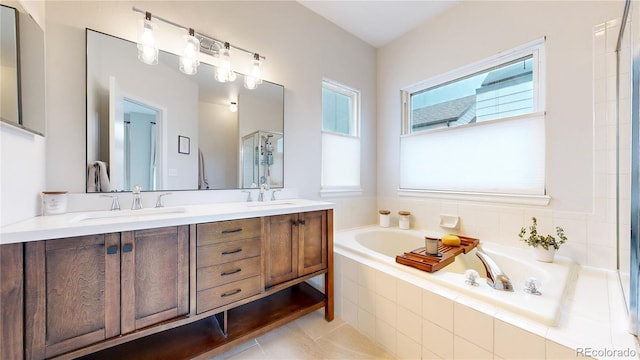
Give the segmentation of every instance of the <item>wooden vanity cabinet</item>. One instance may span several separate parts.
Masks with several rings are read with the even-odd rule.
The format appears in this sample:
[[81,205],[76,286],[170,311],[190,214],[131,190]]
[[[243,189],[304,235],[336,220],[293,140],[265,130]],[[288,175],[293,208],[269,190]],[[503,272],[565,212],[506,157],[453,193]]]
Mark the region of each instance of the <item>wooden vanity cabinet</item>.
[[188,312],[188,276],[189,272],[188,247],[188,225],[127,232],[104,234],[25,243],[25,358],[30,359],[41,359],[51,357],[184,315]]
[[266,235],[267,239],[265,259],[266,265],[266,288],[306,275],[322,270],[327,268],[327,211],[314,211],[294,214],[272,216],[267,218]]
[[[158,353],[164,359],[210,358],[296,319],[324,307],[326,321],[333,320],[333,210],[316,211],[103,234],[2,245],[0,255],[3,264],[0,283],[3,306],[0,312],[0,358],[17,359],[135,359],[158,358]],[[306,281],[324,274],[324,291],[320,291]]]

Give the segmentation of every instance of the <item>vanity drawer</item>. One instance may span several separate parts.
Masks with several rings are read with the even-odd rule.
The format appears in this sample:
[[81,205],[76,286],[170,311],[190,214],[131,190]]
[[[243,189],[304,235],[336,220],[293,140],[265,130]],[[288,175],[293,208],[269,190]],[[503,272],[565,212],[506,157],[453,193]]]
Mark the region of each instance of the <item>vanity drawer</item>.
[[197,313],[201,313],[209,310],[214,309],[259,293],[262,291],[262,285],[261,276],[256,276],[246,279],[197,292],[196,300],[197,302]]
[[198,291],[240,280],[253,276],[260,275],[261,261],[261,257],[259,256],[236,261],[218,265],[201,268],[197,269],[197,289]]
[[261,255],[261,242],[260,238],[233,241],[212,245],[198,247],[197,252],[197,268],[201,268],[230,262],[248,258]]
[[241,239],[260,237],[262,228],[261,223],[261,218],[252,218],[246,219],[225,221],[215,222],[197,225],[197,245],[200,246],[224,242]]

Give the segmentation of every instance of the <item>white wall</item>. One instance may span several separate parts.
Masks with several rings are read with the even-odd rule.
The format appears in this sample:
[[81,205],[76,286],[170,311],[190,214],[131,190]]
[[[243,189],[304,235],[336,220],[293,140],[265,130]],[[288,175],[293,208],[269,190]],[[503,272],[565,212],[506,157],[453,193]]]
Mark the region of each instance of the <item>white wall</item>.
[[[48,109],[49,129],[47,140],[48,186],[76,192],[84,191],[85,125],[84,27],[86,27],[134,41],[137,35],[136,24],[142,15],[131,11],[132,5],[215,37],[223,39],[266,55],[265,79],[285,86],[285,187],[297,188],[299,197],[317,199],[320,186],[321,79],[325,76],[360,90],[362,95],[362,121],[363,155],[362,174],[364,194],[349,204],[340,201],[339,206],[357,206],[355,210],[374,208],[376,185],[375,127],[376,50],[295,2],[181,1],[54,1],[46,3],[47,35]],[[374,221],[375,212],[368,210],[338,214],[337,226]],[[170,42],[161,37],[159,44],[161,49],[177,52],[178,41]],[[162,32],[178,39],[182,33],[161,22]],[[368,212],[368,218],[363,220],[354,218]],[[192,137],[192,154],[196,154],[193,142]]]
[[[571,242],[560,251],[592,266],[615,267],[615,233],[610,232],[604,217],[596,217],[594,147],[594,92],[606,85],[594,81],[594,26],[621,17],[624,3],[620,1],[586,2],[480,2],[466,1],[380,49],[378,55],[378,205],[393,210],[414,210],[414,222],[422,227],[438,229],[439,213],[460,214],[462,225],[461,231],[488,241],[498,241],[518,246],[517,235],[520,227],[530,223],[531,216],[537,216],[540,224],[545,224],[542,231],[553,232],[553,226],[564,226]],[[400,123],[400,89],[407,86],[546,36],[546,112],[546,190],[552,199],[549,206],[502,206],[494,204],[401,198],[397,196]]]
[[238,125],[237,114],[230,111],[228,106],[211,103],[199,102],[199,145],[203,155],[209,188],[212,189],[228,189],[237,187],[238,165],[238,156],[236,155],[238,151]]

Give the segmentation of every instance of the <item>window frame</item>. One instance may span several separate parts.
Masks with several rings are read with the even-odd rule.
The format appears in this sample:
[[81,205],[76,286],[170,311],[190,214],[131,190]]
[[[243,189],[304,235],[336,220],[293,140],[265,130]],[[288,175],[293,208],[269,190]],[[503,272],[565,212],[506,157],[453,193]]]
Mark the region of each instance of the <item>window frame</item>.
[[[545,46],[547,37],[543,37],[512,49],[419,82],[401,89],[401,128],[400,143],[404,137],[423,136],[432,132],[451,131],[505,121],[516,121],[525,117],[545,116],[546,112],[546,53]],[[455,81],[529,55],[533,56],[533,112],[515,116],[499,118],[481,122],[451,127],[411,131],[411,95],[434,87]],[[465,192],[453,190],[438,190],[403,188],[399,184],[397,192],[399,196],[420,197],[444,200],[485,202],[545,206],[549,204],[551,198],[546,192],[546,184],[542,195],[519,194],[507,194],[475,191],[471,192]],[[402,157],[401,150],[397,156]]]

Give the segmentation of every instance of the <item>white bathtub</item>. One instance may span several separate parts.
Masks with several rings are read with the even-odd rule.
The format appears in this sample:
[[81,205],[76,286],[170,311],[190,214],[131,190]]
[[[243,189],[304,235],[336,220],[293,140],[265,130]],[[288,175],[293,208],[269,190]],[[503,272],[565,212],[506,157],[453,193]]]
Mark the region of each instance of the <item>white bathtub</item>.
[[[419,277],[419,281],[432,282],[463,294],[480,300],[496,307],[516,313],[548,326],[555,326],[568,285],[575,279],[577,272],[577,265],[568,258],[557,256],[553,263],[544,263],[536,261],[529,250],[492,243],[481,240],[480,245],[483,251],[491,257],[511,280],[514,287],[514,292],[499,291],[492,288],[486,283],[486,270],[475,253],[475,249],[469,253],[459,255],[453,263],[440,270],[433,273],[424,272],[395,262],[395,256],[424,246],[424,236],[433,232],[414,230],[387,229],[374,226],[354,229],[336,232],[334,247],[337,253],[352,258],[357,261],[364,259],[370,263],[379,264],[379,269],[383,271],[391,267],[394,277]],[[534,295],[524,292],[524,281],[530,277],[535,277],[539,282],[542,295]],[[480,275],[479,286],[466,285],[464,273],[467,269],[475,269]]]

